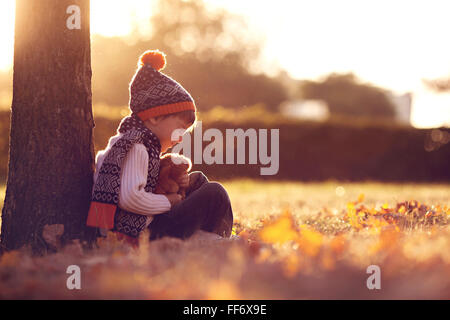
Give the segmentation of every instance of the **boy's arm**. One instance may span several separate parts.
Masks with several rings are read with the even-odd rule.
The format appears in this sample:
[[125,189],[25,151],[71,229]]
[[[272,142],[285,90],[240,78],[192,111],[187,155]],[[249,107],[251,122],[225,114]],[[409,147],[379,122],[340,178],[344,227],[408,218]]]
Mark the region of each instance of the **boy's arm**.
[[144,144],[135,144],[128,153],[122,168],[120,193],[119,196],[119,206],[125,210],[139,214],[146,215],[151,215],[163,213],[171,209],[171,204],[166,196],[144,191],[147,181],[149,156]]

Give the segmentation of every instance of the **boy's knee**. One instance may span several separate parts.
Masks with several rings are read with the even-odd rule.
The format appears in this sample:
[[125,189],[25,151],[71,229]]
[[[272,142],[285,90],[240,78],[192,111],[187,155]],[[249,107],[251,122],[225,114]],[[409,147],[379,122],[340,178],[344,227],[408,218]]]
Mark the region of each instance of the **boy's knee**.
[[189,172],[189,185],[187,189],[186,190],[186,194],[188,195],[192,192],[198,189],[209,182],[208,178],[200,171]]
[[206,179],[206,175],[201,171],[192,171],[187,174],[190,176],[195,176],[199,175],[205,177]]
[[205,187],[205,191],[208,195],[210,197],[219,200],[219,201],[230,202],[230,200],[227,192],[223,186],[223,185],[217,182],[208,182],[206,186]]

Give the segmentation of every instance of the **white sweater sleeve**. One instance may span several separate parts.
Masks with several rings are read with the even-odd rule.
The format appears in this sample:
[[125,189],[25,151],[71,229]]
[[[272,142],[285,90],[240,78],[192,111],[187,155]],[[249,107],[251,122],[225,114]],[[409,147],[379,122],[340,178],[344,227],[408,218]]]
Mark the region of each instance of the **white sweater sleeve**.
[[125,210],[144,215],[151,215],[163,213],[171,209],[171,204],[166,196],[145,191],[145,187],[147,182],[149,156],[144,144],[135,144],[128,153],[123,164],[121,176],[121,184],[119,198],[119,206]]

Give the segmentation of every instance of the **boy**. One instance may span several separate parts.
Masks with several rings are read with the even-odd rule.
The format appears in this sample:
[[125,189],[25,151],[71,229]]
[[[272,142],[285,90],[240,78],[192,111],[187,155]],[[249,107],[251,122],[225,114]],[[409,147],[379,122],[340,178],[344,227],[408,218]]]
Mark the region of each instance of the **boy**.
[[166,236],[185,238],[190,237],[197,229],[215,233],[221,236],[230,237],[233,220],[233,214],[228,194],[221,184],[214,182],[209,182],[202,172],[194,172],[182,176],[178,182],[181,187],[186,187],[186,199],[181,202],[181,196],[177,194],[162,195],[153,193],[158,182],[159,170],[159,161],[161,154],[180,141],[172,141],[171,137],[174,130],[182,128],[186,131],[193,126],[196,120],[196,107],[190,94],[177,82],[160,72],[166,64],[165,55],[157,50],[147,51],[140,57],[137,71],[130,84],[130,107],[132,114],[121,120],[117,135],[110,138],[107,148],[97,154],[92,199],[87,221],[88,226],[101,228],[103,235],[106,230],[112,230],[135,242],[145,227],[150,229],[150,240]]

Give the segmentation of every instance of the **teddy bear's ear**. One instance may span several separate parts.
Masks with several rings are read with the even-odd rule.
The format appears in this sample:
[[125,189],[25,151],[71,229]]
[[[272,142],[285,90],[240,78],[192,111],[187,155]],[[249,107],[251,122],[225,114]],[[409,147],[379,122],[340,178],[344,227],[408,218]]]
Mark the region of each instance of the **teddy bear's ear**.
[[190,159],[186,157],[187,161],[187,166],[186,171],[189,172],[191,170],[192,166],[192,161]]
[[188,162],[183,162],[183,163],[176,165],[174,165],[173,169],[174,169],[178,172],[189,172],[191,168],[191,162],[187,163]]
[[183,155],[178,155],[177,157],[179,162],[181,162],[178,166],[182,167],[184,169],[182,170],[189,171],[191,169],[192,165],[192,161],[187,157]]
[[192,164],[191,166],[191,163],[186,163],[182,164],[176,167],[178,168],[182,171],[185,172],[189,172],[191,168]]
[[160,157],[160,160],[170,158],[172,155],[172,153],[168,153],[164,154],[164,155]]
[[170,166],[172,162],[171,157],[166,155],[164,155],[164,156],[160,158],[160,167],[163,167]]
[[183,155],[174,153],[170,153],[172,154],[167,154],[164,156],[168,156],[169,159],[169,156],[172,163],[171,166],[176,167],[184,166],[183,167],[183,168],[186,166],[188,172],[192,166],[192,164],[191,160],[187,157]]

